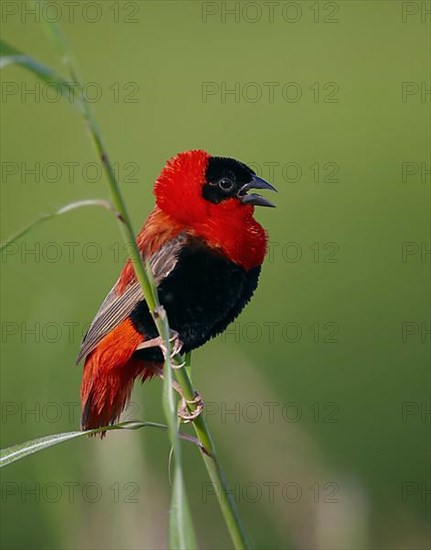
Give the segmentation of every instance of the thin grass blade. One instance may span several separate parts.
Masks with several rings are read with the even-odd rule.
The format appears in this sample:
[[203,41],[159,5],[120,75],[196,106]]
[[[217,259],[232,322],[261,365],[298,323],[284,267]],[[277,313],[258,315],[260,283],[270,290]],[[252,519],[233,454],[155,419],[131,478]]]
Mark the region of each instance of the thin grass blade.
[[75,82],[68,82],[61,76],[51,69],[38,62],[28,55],[16,49],[2,40],[0,40],[0,70],[10,65],[20,65],[28,70],[47,83],[56,85],[61,92],[62,96],[66,98],[68,101],[76,106],[82,111],[82,91],[79,85]]
[[4,467],[35,453],[41,451],[50,447],[82,436],[96,434],[105,431],[110,431],[124,429],[133,430],[145,427],[151,427],[166,430],[166,425],[153,422],[129,421],[86,431],[77,431],[67,432],[46,436],[39,438],[14,445],[0,451],[0,467]]
[[102,199],[86,199],[88,200],[75,201],[64,206],[52,213],[44,214],[34,221],[20,230],[6,241],[0,244],[0,253],[4,249],[11,245],[28,233],[37,226],[46,221],[68,212],[82,207],[93,206],[102,207],[113,212],[119,218],[119,214],[114,207],[109,201]]
[[180,469],[176,466],[175,470],[170,513],[169,531],[170,543],[170,549],[177,550],[193,550],[198,548],[185,489],[183,476]]

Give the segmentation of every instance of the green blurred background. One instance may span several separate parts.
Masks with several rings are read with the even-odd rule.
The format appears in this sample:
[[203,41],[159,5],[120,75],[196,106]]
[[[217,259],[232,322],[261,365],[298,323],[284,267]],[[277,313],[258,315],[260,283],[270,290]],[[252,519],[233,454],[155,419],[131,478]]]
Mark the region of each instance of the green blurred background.
[[[197,148],[247,161],[278,187],[277,209],[256,211],[256,217],[269,230],[271,247],[254,300],[227,334],[194,353],[194,381],[207,403],[208,419],[246,526],[257,548],[322,549],[424,549],[429,547],[429,352],[428,289],[429,145],[429,2],[359,1],[285,3],[170,1],[50,3],[49,18],[58,18],[81,67],[93,105],[137,229],[153,206],[152,184],[167,158],[180,151]],[[81,367],[73,366],[82,333],[119,273],[125,254],[117,226],[108,211],[82,208],[39,227],[2,255],[1,447],[43,435],[77,429]],[[2,547],[6,549],[166,548],[169,495],[167,436],[160,431],[112,433],[104,440],[77,440],[35,455],[2,471]],[[69,103],[20,67],[8,67],[2,71],[1,130],[2,143],[1,224],[3,240],[40,215],[73,200],[109,196],[82,119]],[[201,548],[229,548],[231,544],[199,454],[193,446],[185,444],[186,477],[192,511]],[[43,28],[22,2],[2,2],[3,39],[42,62],[66,74]],[[163,421],[160,382],[136,388],[125,418]]]

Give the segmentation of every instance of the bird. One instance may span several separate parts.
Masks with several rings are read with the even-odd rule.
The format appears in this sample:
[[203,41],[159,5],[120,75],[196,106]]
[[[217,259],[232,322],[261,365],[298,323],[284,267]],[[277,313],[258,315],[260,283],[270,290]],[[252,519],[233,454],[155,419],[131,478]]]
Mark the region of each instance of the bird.
[[[237,318],[256,290],[268,243],[268,233],[254,218],[254,206],[275,207],[272,202],[251,190],[277,190],[274,186],[258,176],[249,166],[233,158],[214,156],[201,149],[181,152],[167,161],[154,185],[155,205],[136,238],[142,257],[148,260],[157,289],[160,303],[165,309],[169,323],[183,353],[196,349],[225,330],[227,326]],[[88,430],[107,426],[116,422],[129,401],[135,380],[145,381],[161,371],[164,359],[162,346],[152,343],[157,341],[158,333],[130,259],[125,264],[115,284],[102,303],[82,341],[77,363],[85,359],[81,387],[81,430]]]

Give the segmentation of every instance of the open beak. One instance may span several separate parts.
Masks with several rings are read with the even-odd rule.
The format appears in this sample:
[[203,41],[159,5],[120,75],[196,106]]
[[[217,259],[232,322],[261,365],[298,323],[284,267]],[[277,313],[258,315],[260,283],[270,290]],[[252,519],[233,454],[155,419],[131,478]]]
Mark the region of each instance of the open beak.
[[245,204],[255,205],[257,206],[276,207],[272,202],[258,194],[254,193],[246,194],[251,189],[265,189],[277,192],[276,188],[272,185],[263,179],[257,176],[253,176],[252,180],[241,187],[237,195],[240,201]]

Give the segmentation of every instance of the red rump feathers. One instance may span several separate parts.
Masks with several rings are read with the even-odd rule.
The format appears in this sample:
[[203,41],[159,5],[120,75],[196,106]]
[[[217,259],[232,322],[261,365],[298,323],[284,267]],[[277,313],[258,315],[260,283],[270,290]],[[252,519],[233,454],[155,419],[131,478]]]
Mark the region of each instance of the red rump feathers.
[[86,360],[81,387],[81,398],[83,405],[82,419],[81,423],[84,430],[99,426],[105,426],[117,420],[130,398],[132,388],[136,378],[140,377],[143,381],[153,374],[150,368],[146,368],[145,363],[132,357],[138,344],[142,341],[142,336],[133,326],[131,321],[127,319],[107,335],[89,355]]

